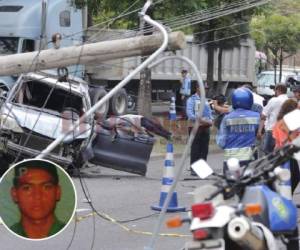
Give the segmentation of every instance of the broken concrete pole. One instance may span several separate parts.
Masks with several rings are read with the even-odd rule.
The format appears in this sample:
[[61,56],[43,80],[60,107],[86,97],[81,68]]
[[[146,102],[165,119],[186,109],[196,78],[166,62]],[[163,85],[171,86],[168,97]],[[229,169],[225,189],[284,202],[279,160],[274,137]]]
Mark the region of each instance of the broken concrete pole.
[[[0,76],[24,73],[40,70],[62,67],[71,65],[82,64],[86,65],[91,64],[96,64],[108,60],[143,55],[148,55],[155,51],[162,43],[163,37],[158,34],[147,36],[142,36],[131,38],[87,44],[80,46],[65,47],[58,49],[52,49],[42,50],[38,55],[38,51],[27,53],[4,56],[0,56]],[[183,49],[185,46],[185,35],[181,32],[175,32],[169,34],[169,41],[168,50],[174,50]]]

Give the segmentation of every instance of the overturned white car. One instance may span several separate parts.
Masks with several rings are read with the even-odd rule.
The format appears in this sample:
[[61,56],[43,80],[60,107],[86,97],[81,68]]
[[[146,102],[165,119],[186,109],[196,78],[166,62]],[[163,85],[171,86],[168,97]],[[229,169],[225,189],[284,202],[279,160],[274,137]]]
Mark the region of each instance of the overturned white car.
[[[30,73],[20,77],[12,89],[8,94],[7,99],[3,102],[0,112],[0,141],[1,139],[0,149],[2,153],[2,160],[11,163],[12,159],[15,161],[25,158],[32,158],[36,156],[55,139],[61,134],[66,132],[75,121],[85,112],[91,107],[87,84],[80,79],[59,80],[57,77],[42,73]],[[85,148],[91,135],[93,123],[93,118],[84,122],[80,127],[70,135],[50,154],[46,158],[64,166],[69,166],[77,160],[81,151]]]
[[[34,158],[53,141],[61,135],[69,131],[71,127],[91,106],[91,98],[89,94],[89,85],[80,78],[60,77],[46,73],[30,73],[20,76],[13,88],[5,96],[2,92],[2,103],[0,111],[0,174],[4,172],[11,163],[19,161],[25,158]],[[115,125],[102,127],[102,122],[91,117],[82,122],[78,128],[65,138],[63,142],[50,153],[45,158],[57,163],[65,168],[70,170],[79,168],[88,161],[105,167],[138,174],[145,175],[148,162],[154,141],[152,137],[144,134],[136,136],[116,133]],[[99,112],[96,117],[99,118]],[[135,154],[138,150],[139,154]]]

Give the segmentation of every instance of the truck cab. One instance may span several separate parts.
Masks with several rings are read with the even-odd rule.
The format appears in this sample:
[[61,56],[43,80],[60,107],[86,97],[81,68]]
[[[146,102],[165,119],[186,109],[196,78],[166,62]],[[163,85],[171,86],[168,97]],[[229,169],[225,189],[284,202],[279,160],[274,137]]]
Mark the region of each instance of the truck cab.
[[[82,10],[77,8],[73,2],[74,1],[62,0],[53,0],[49,1],[43,0],[2,0],[0,3],[0,56],[10,55],[10,54],[30,52],[41,49],[48,49],[53,47],[51,40],[52,36],[56,33],[60,33],[62,37],[61,44],[60,46],[69,46],[82,43],[82,32],[83,28],[82,21]],[[17,78],[17,76],[6,76],[4,77],[0,77],[0,88],[6,90],[10,90]],[[82,70],[78,69],[77,76],[82,75]]]
[[[86,17],[87,13],[82,9],[81,5],[76,5],[76,1],[66,0],[0,0],[0,56],[3,56],[18,53],[23,53],[53,48],[52,37],[55,33],[61,35],[60,47],[72,46],[82,44]],[[121,115],[127,113],[127,95],[125,89],[122,89],[114,96],[110,102],[105,104],[98,112],[105,117],[109,111],[112,115]],[[10,90],[19,76],[0,76],[0,92]],[[93,105],[107,93],[104,87],[95,86],[90,91],[90,97]],[[85,78],[85,69],[83,65],[76,65],[68,67],[69,74],[80,78]],[[31,71],[35,71],[34,66]]]

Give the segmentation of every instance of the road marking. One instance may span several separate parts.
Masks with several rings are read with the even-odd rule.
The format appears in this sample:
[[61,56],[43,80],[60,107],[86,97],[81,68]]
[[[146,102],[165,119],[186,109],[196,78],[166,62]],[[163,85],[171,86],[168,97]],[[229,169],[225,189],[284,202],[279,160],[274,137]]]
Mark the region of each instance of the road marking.
[[80,208],[76,209],[76,212],[83,212],[88,211],[92,211],[92,209],[88,208]]

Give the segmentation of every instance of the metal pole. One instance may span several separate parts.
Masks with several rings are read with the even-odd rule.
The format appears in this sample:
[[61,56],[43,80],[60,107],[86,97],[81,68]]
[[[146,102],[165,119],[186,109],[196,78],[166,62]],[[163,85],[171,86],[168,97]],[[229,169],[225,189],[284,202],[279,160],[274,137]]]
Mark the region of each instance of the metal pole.
[[146,60],[133,71],[122,81],[117,85],[106,95],[100,100],[89,110],[78,120],[76,122],[69,130],[69,131],[64,134],[60,136],[55,140],[35,158],[39,159],[43,158],[48,154],[57,146],[75,129],[85,120],[90,117],[93,113],[114,95],[123,87],[138,73],[144,68],[150,64],[153,60],[167,48],[168,42],[168,36],[167,32],[163,26],[159,23],[153,20],[148,16],[141,13],[141,15],[144,15],[144,20],[148,23],[156,27],[162,32],[164,39],[163,43],[159,49],[155,52]]
[[[165,214],[173,193],[175,189],[183,170],[185,161],[187,157],[188,153],[193,141],[199,126],[199,119],[197,119],[190,135],[186,146],[180,160],[179,166],[176,172],[174,181],[172,184],[168,193],[162,209],[159,216],[158,221],[154,229],[153,234],[150,241],[149,246],[144,247],[144,250],[154,250],[154,246],[160,230],[163,222]],[[201,101],[198,116],[199,118],[202,116],[206,100],[205,95],[205,90],[203,81],[199,72],[195,64],[191,60],[186,57],[182,56],[168,56],[162,58],[148,66],[151,68],[166,60],[175,59],[179,59],[184,61],[190,65],[196,74],[196,78],[197,78],[200,89],[200,95]]]

